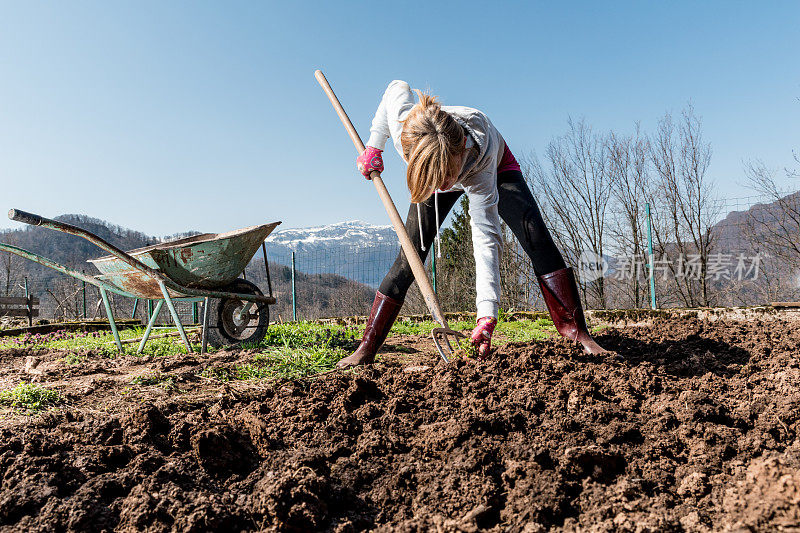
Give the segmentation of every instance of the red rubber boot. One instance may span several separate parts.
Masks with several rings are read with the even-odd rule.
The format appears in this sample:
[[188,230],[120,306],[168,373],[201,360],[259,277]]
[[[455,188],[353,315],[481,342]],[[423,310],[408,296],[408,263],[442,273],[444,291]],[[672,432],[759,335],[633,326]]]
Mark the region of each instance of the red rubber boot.
[[572,268],[565,268],[538,277],[543,296],[551,317],[558,332],[564,337],[580,343],[587,354],[597,354],[608,353],[592,337],[588,330],[583,311],[574,274]]
[[395,300],[377,291],[361,344],[353,354],[340,360],[337,364],[337,368],[343,368],[374,363],[374,356],[385,340],[391,328],[399,313],[402,303]]

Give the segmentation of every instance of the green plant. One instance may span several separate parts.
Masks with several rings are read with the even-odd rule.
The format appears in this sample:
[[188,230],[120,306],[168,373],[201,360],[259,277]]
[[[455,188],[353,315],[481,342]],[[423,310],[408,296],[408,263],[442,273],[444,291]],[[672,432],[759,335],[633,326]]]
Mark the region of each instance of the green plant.
[[457,348],[456,353],[456,357],[461,356],[471,358],[476,358],[478,354],[476,347],[472,345],[472,344],[468,337],[466,338],[459,339]]
[[498,311],[498,322],[504,322],[508,321],[509,317],[513,316],[514,310],[515,309],[511,308],[507,310],[500,308]]
[[[507,321],[500,319],[496,328],[494,343],[515,342],[527,342],[545,339],[557,332],[551,320],[547,319]],[[435,322],[429,321],[418,322],[406,321],[397,321],[389,334],[428,336],[434,328],[439,327]],[[474,328],[474,323],[466,321],[458,321],[449,324],[451,328],[458,331],[467,332]],[[514,311],[509,309],[508,313]],[[501,318],[504,314],[500,312]]]
[[235,370],[228,367],[208,367],[202,371],[198,375],[201,377],[212,379],[225,382],[235,379],[234,374]]
[[261,353],[254,355],[250,362],[226,367],[209,367],[199,374],[203,377],[215,379],[220,381],[241,380],[286,379],[294,379],[321,373],[333,369],[338,361],[349,353],[340,348],[330,348],[323,346],[304,348],[293,348],[289,346],[281,346],[268,349]]
[[79,365],[83,363],[87,358],[87,357],[83,355],[73,354],[67,354],[63,359],[64,363],[70,365]]
[[344,326],[328,324],[322,324],[311,322],[295,322],[279,325],[274,325],[269,328],[265,337],[258,347],[266,348],[276,346],[296,348],[312,347],[339,348],[349,348],[358,341],[363,333],[363,326]]
[[[438,328],[440,325],[432,321],[415,322],[407,320],[402,320],[396,322],[390,331],[390,335],[396,334],[407,335],[429,336],[434,328]],[[474,326],[473,322],[461,321],[448,323],[451,329],[458,331],[471,330]]]
[[[0,339],[0,350],[18,348],[40,348],[75,351],[80,350],[90,350],[110,358],[114,358],[120,356],[111,331],[81,332],[83,331],[69,332],[60,330],[47,334],[29,334],[13,337]],[[137,354],[138,343],[129,343],[123,344],[123,355],[150,355],[158,357],[169,356],[184,352],[185,348],[178,337],[166,337],[149,340],[142,354]],[[122,341],[140,338],[143,334],[143,328],[132,328],[118,331]],[[165,330],[165,332],[177,332],[175,328]]]
[[261,365],[263,369],[267,371],[270,377],[291,378],[296,378],[332,370],[340,359],[349,354],[341,348],[332,348],[325,346],[318,346],[302,349],[294,349],[283,347],[255,356],[254,363]]
[[528,342],[542,340],[548,338],[557,332],[552,321],[548,319],[539,319],[535,320],[523,320],[508,322],[499,322],[494,335],[498,337],[497,343],[510,342]]
[[54,390],[45,388],[35,384],[22,382],[12,389],[0,391],[0,405],[6,405],[14,409],[25,409],[33,413],[38,412],[62,402],[58,392]]
[[131,380],[131,384],[141,386],[151,386],[156,385],[168,390],[174,390],[177,388],[174,381],[174,377],[165,375],[158,372],[155,372],[150,374],[145,374],[135,377]]

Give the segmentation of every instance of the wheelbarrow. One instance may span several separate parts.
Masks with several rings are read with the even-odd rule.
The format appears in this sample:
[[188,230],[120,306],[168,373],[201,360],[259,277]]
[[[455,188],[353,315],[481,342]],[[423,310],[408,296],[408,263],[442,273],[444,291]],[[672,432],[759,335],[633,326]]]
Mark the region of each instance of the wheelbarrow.
[[[108,296],[109,292],[132,298],[156,300],[156,304],[138,348],[138,353],[142,352],[155,324],[158,314],[165,303],[187,351],[193,351],[174,304],[175,301],[204,302],[201,353],[205,353],[209,341],[216,345],[258,342],[264,338],[269,324],[269,305],[276,303],[272,290],[264,240],[281,222],[245,228],[221,234],[203,234],[124,252],[93,233],[72,225],[13,209],[7,214],[11,220],[47,228],[82,237],[111,255],[89,260],[99,271],[99,275],[87,275],[29,251],[0,242],[0,250],[15,254],[98,287],[117,347],[123,351]],[[262,247],[270,295],[265,296],[255,284],[238,278],[260,247]],[[209,326],[210,314],[215,318],[215,326]]]

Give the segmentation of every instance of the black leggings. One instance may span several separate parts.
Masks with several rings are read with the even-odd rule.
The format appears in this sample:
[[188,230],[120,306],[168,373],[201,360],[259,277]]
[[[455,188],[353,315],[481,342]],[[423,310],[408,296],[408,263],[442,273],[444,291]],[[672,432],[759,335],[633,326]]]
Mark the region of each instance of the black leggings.
[[[566,267],[564,260],[543,220],[535,200],[520,171],[512,170],[498,174],[499,214],[512,231],[532,261],[534,270],[537,275],[543,275]],[[421,250],[419,222],[416,205],[412,204],[409,209],[405,227],[421,258],[424,263],[433,242],[438,228],[463,193],[459,191],[438,193],[439,207],[439,220],[436,219],[433,195],[420,205],[422,228],[422,241],[425,245],[425,251]],[[412,271],[404,253],[400,251],[396,260],[380,285],[379,291],[385,295],[402,302],[414,279]]]

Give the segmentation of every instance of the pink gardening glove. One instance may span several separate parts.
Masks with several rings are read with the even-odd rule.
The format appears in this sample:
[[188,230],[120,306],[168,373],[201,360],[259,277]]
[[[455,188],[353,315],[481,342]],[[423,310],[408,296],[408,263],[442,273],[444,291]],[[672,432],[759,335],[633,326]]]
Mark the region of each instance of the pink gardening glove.
[[470,338],[470,342],[477,350],[479,359],[482,359],[486,357],[490,351],[492,335],[497,324],[497,319],[490,317],[484,317],[477,320],[477,326],[473,331]]
[[367,146],[362,154],[357,159],[357,166],[359,171],[365,178],[370,179],[370,173],[374,171],[382,172],[384,169],[384,164],[382,160],[382,150],[369,146]]

